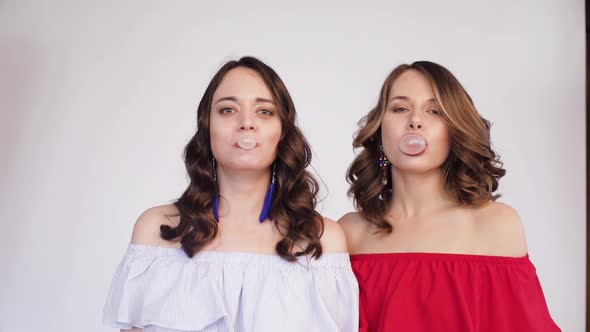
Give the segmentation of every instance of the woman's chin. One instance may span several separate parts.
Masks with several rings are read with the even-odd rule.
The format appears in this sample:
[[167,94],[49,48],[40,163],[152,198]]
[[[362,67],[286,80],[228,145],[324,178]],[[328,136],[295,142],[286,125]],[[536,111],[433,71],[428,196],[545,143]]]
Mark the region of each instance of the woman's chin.
[[435,163],[424,160],[419,161],[415,160],[413,161],[406,161],[394,164],[395,169],[399,172],[410,173],[414,174],[419,173],[428,173],[440,168],[440,164]]
[[265,170],[270,167],[271,163],[264,162],[260,161],[247,161],[241,160],[243,161],[232,161],[226,165],[226,169],[230,171],[241,172],[253,172]]

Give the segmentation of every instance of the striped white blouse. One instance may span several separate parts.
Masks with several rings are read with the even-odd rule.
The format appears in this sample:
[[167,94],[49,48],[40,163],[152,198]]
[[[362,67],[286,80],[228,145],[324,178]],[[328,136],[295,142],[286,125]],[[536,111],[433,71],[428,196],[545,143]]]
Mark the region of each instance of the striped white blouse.
[[358,331],[358,285],[351,268],[348,253],[326,253],[318,260],[301,256],[297,262],[289,263],[277,255],[229,252],[203,251],[190,258],[181,249],[164,247],[130,244],[114,276],[103,314],[104,324],[123,329],[138,327],[143,328],[145,332],[232,331]]

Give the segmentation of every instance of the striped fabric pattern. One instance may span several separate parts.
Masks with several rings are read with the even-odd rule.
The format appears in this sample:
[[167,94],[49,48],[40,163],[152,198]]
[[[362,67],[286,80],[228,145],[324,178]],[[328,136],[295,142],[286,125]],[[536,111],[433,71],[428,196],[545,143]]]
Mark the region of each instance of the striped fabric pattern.
[[105,324],[122,329],[137,327],[143,328],[144,332],[229,331],[358,331],[358,284],[352,271],[349,256],[345,253],[326,253],[318,260],[307,257],[300,257],[297,262],[290,263],[276,255],[251,253],[204,251],[190,258],[180,249],[164,247],[130,244],[115,273],[104,309],[103,320]]

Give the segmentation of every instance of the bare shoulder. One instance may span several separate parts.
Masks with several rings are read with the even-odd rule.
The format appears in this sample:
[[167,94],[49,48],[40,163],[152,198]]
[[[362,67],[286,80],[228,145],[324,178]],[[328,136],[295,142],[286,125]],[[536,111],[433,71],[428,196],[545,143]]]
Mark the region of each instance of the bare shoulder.
[[175,243],[167,241],[161,238],[160,233],[160,226],[163,225],[176,226],[179,220],[177,208],[173,204],[169,204],[150,208],[143,212],[136,221],[133,231],[131,242],[135,244],[167,246],[177,246]]
[[525,255],[527,251],[524,229],[520,216],[517,211],[507,204],[496,202],[490,202],[475,211],[477,229],[483,241],[488,247],[494,255],[518,257]]
[[320,240],[323,249],[325,253],[347,253],[346,239],[343,231],[339,224],[333,220],[323,217],[324,231]]
[[365,227],[366,220],[365,222],[365,220],[361,214],[357,212],[350,212],[348,213],[347,213],[338,220],[338,223],[344,230],[346,232],[350,230],[354,230],[361,227]]
[[355,253],[359,247],[362,242],[362,240],[367,233],[368,222],[365,219],[360,213],[356,212],[350,212],[342,216],[338,221],[338,223],[341,227],[345,235],[347,243],[348,248],[350,253]]

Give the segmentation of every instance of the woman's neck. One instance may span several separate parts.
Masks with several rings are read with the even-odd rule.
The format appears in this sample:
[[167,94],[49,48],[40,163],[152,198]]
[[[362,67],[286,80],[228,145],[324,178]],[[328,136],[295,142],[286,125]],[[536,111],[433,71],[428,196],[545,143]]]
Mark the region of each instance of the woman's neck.
[[443,176],[440,169],[435,169],[427,172],[417,173],[405,172],[401,170],[392,168],[393,191],[391,208],[389,214],[393,219],[407,219],[429,214],[440,209],[457,205],[445,189]]
[[217,172],[217,180],[220,194],[219,211],[220,218],[225,222],[240,223],[249,223],[253,221],[257,222],[264,202],[264,199],[270,183],[270,174],[268,170],[246,171],[228,171],[224,170],[220,167]]

